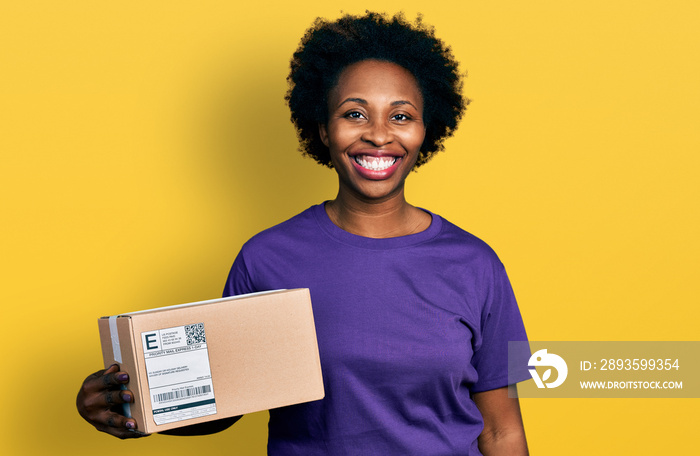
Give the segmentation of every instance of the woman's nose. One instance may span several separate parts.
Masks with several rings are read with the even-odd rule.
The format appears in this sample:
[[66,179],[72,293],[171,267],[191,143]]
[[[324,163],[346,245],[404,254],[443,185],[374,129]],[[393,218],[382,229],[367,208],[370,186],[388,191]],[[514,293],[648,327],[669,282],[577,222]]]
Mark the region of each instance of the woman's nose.
[[389,126],[386,122],[374,120],[368,123],[366,128],[362,136],[362,140],[378,147],[391,142],[393,137]]

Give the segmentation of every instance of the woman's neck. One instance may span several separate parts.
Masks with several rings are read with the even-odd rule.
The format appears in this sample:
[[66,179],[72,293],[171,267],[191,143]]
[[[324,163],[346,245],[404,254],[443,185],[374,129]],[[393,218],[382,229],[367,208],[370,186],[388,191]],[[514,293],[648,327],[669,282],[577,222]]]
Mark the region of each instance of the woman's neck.
[[339,192],[338,196],[333,200],[326,203],[325,209],[332,222],[337,226],[346,231],[360,236],[372,238],[389,238],[403,236],[420,232],[428,228],[431,222],[431,215],[409,204],[402,193],[391,198],[378,201],[367,201],[348,197]]

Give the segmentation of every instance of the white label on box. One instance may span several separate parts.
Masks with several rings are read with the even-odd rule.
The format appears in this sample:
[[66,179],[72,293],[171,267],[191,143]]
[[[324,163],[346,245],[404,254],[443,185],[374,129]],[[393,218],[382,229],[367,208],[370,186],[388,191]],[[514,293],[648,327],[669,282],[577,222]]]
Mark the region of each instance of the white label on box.
[[216,408],[205,332],[203,323],[195,324],[145,332],[141,334],[154,421],[158,425],[215,414]]

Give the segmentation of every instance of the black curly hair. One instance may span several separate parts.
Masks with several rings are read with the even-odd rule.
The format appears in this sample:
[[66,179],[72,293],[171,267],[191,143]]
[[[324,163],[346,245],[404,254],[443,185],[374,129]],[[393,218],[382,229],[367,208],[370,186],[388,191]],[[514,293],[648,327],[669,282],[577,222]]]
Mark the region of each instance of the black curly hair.
[[343,69],[354,63],[369,59],[383,60],[397,64],[411,72],[416,79],[424,100],[423,118],[426,129],[426,135],[415,167],[424,164],[437,152],[444,148],[443,141],[453,133],[469,101],[462,96],[462,78],[450,48],[435,36],[433,28],[424,24],[420,15],[412,25],[399,13],[390,18],[383,14],[368,11],[364,16],[345,15],[335,21],[328,21],[318,17],[313,25],[305,34],[291,61],[291,71],[287,78],[289,89],[285,98],[290,108],[292,121],[297,131],[301,151],[321,164],[332,168],[329,150],[321,141],[317,126],[328,122],[328,93],[336,84]]

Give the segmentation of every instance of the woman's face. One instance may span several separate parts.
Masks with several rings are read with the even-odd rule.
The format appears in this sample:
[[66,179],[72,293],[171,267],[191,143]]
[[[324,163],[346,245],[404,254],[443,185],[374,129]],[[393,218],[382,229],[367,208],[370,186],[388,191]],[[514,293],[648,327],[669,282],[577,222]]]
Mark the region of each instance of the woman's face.
[[422,118],[423,108],[422,94],[414,77],[409,71],[393,63],[376,60],[365,60],[348,66],[340,75],[338,83],[329,93],[329,119],[327,125],[319,125],[320,138],[329,149],[333,165],[339,176],[340,191],[365,200],[383,200],[402,194],[405,179],[415,163],[425,136],[425,129]]

